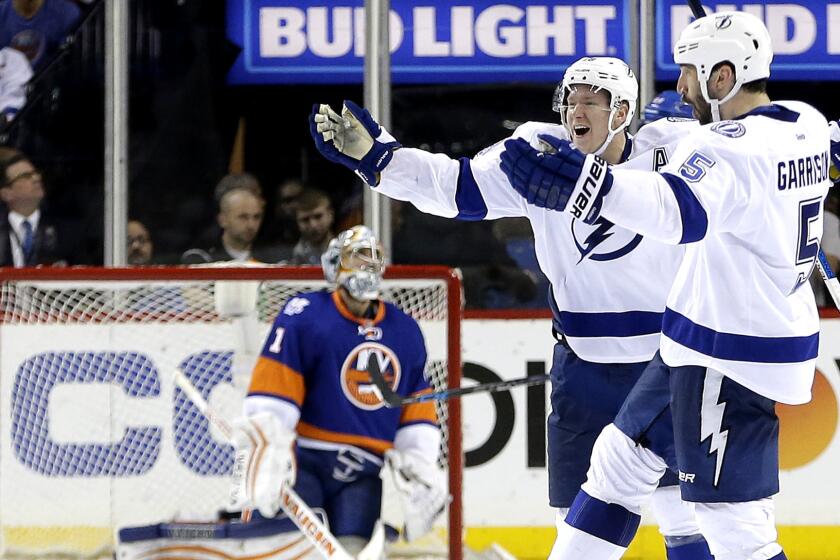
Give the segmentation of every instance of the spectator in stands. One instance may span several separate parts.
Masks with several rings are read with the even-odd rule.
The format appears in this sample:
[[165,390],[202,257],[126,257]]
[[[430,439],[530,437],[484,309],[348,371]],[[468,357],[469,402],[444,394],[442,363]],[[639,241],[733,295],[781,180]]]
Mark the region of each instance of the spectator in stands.
[[26,101],[26,85],[32,77],[32,69],[26,56],[11,47],[3,47],[0,51],[0,127],[13,119],[16,114],[24,105]]
[[274,207],[272,228],[273,236],[267,239],[278,242],[294,245],[299,238],[299,232],[297,227],[296,216],[299,198],[304,190],[303,184],[297,179],[289,179],[279,184],[276,191],[276,197]]
[[221,234],[214,244],[207,249],[196,248],[186,251],[181,258],[182,264],[195,264],[224,261],[257,261],[271,263],[277,262],[277,256],[269,252],[264,252],[254,249],[254,241],[261,224],[264,212],[264,199],[251,187],[240,184],[222,192],[219,204],[218,224],[221,229]]
[[51,58],[74,28],[80,16],[79,6],[68,0],[0,0],[0,47],[11,46],[27,56],[33,68],[37,69]]
[[134,219],[127,222],[127,264],[133,266],[144,266],[152,263],[154,248],[152,240],[149,232],[145,225],[139,220]]
[[4,160],[0,160],[0,199],[5,203],[6,209],[0,218],[0,266],[11,266],[18,267],[44,265],[67,265],[66,252],[59,247],[59,238],[55,225],[49,222],[42,212],[41,207],[45,194],[41,173],[34,166],[21,152]]
[[334,219],[334,212],[329,197],[322,191],[312,188],[308,188],[302,192],[298,199],[296,213],[296,221],[300,234],[300,238],[294,249],[290,264],[303,265],[320,265],[322,254],[326,249],[333,235],[332,231]]
[[[219,181],[214,190],[214,201],[217,214],[221,209],[221,202],[227,192],[238,189],[243,189],[254,194],[257,198],[264,199],[261,185],[256,177],[248,172],[244,173],[230,173],[226,175]],[[223,233],[218,221],[205,228],[194,242],[197,247],[209,247],[215,245]]]
[[296,220],[296,212],[298,204],[298,198],[305,188],[299,179],[289,179],[280,183],[275,192],[273,211],[268,222],[264,226],[258,240],[258,246],[268,248],[277,253],[279,260],[285,262],[291,260],[294,247],[299,238],[299,233]]

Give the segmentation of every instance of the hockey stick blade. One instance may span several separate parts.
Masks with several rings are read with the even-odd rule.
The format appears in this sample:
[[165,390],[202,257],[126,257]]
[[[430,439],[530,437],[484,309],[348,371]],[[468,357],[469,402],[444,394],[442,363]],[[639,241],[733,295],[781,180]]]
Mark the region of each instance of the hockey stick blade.
[[440,400],[445,400],[475,393],[503,391],[521,385],[526,386],[544,384],[550,379],[549,375],[535,375],[517,379],[480,384],[468,387],[461,387],[407,397],[403,397],[393,391],[381,373],[378,362],[375,356],[371,355],[368,362],[368,372],[373,383],[379,391],[387,408],[394,408],[417,403]]

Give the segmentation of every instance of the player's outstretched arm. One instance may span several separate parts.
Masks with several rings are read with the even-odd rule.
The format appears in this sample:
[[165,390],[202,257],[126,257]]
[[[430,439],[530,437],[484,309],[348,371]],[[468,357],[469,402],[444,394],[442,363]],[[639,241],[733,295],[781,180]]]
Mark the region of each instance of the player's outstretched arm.
[[399,142],[377,123],[366,109],[360,107],[351,101],[344,101],[341,116],[328,105],[314,105],[310,120],[310,132],[320,153],[331,161],[344,165],[356,173],[370,186],[376,186],[379,181],[379,175],[391,161],[394,151],[400,147]]

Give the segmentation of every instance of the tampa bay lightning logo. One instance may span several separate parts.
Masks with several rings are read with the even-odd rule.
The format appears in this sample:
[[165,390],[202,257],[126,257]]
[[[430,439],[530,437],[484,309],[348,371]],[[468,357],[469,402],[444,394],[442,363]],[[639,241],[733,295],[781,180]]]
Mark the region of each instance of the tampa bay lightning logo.
[[596,261],[608,261],[618,259],[633,251],[641,242],[643,238],[641,234],[634,234],[622,228],[617,228],[611,221],[599,217],[593,225],[587,225],[576,219],[572,221],[571,228],[572,235],[580,255],[578,264],[586,258]]
[[745,134],[746,130],[743,124],[739,122],[725,121],[716,124],[711,127],[712,131],[730,138],[737,138],[742,136]]

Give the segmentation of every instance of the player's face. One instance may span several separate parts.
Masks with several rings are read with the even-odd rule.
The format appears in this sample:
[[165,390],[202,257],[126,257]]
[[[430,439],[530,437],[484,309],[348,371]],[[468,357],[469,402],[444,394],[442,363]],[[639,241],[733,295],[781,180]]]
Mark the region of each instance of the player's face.
[[708,124],[713,121],[710,104],[703,98],[696,70],[693,66],[687,65],[680,65],[681,72],[677,84],[677,90],[681,95],[684,102],[692,106],[693,116],[700,121],[701,124]]
[[297,224],[302,238],[312,244],[318,244],[324,242],[326,238],[330,235],[333,219],[333,213],[327,203],[324,203],[311,210],[303,210],[298,207],[297,214]]
[[601,147],[607,138],[610,112],[609,102],[610,98],[609,93],[604,91],[593,91],[589,85],[573,85],[565,100],[566,121],[571,139],[576,148],[585,153],[593,153]]
[[242,191],[230,194],[228,198],[223,205],[219,221],[220,225],[227,235],[241,245],[250,245],[256,237],[263,218],[263,209],[264,205],[262,201],[250,193]]
[[137,221],[128,221],[127,228],[127,260],[129,265],[145,265],[151,262],[153,247],[149,232],[143,224]]
[[375,251],[369,247],[360,247],[343,252],[341,262],[342,268],[346,270],[356,270],[366,272],[370,272],[378,275],[382,274],[384,267],[384,253],[381,245],[377,244]]
[[8,167],[6,171],[6,184],[3,186],[7,189],[5,200],[6,202],[14,205],[19,204],[38,204],[44,198],[44,188],[41,173],[27,160],[22,160]]

